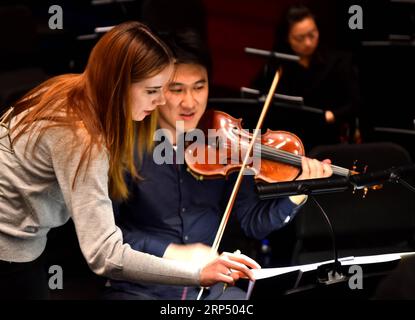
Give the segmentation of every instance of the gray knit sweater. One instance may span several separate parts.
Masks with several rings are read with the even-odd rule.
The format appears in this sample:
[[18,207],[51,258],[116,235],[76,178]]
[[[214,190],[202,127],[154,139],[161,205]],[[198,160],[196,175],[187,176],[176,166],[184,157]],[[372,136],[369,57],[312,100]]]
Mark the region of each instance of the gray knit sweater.
[[[11,146],[7,126],[12,125],[17,120],[13,118],[10,124],[3,121],[0,127],[0,260],[18,262],[32,261],[41,255],[46,245],[47,234],[50,229],[64,224],[71,217],[74,223],[82,252],[91,269],[96,273],[111,278],[132,281],[148,281],[166,284],[197,285],[199,281],[199,268],[132,250],[128,244],[124,244],[120,229],[115,225],[111,201],[108,194],[108,176],[109,160],[106,151],[95,148],[88,170],[81,169],[74,188],[72,182],[85,144],[76,139],[73,131],[62,127],[48,128],[35,147],[33,157],[31,153],[37,135],[29,139],[26,133]],[[79,127],[77,137],[87,137],[85,130]],[[28,148],[25,153],[25,146],[29,140]]]

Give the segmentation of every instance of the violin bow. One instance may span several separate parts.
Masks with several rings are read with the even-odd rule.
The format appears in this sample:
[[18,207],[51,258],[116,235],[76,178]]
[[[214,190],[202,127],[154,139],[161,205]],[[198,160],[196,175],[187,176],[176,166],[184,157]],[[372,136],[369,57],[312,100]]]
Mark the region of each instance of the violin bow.
[[[251,140],[249,144],[248,148],[245,153],[244,159],[230,197],[228,202],[219,227],[212,245],[212,255],[217,252],[223,236],[224,232],[226,226],[228,221],[238,193],[240,188],[241,183],[243,178],[244,172],[246,168],[255,143],[257,141],[262,125],[271,103],[282,72],[280,68],[275,72],[274,78],[267,96],[258,121],[254,132]],[[197,300],[201,300],[200,299],[203,293],[204,288],[202,287],[198,295]]]

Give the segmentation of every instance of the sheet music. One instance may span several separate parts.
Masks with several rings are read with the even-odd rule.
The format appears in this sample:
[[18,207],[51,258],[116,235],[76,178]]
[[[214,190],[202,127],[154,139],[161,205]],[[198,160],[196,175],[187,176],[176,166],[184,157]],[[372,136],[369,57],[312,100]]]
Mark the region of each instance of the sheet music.
[[247,292],[246,296],[246,300],[249,300],[251,296],[255,283],[255,281],[250,280],[249,283]]
[[[287,267],[272,268],[254,269],[252,271],[256,280],[268,278],[287,273],[300,270],[304,272],[315,270],[321,265],[327,263],[334,262],[334,260],[328,260],[320,262],[311,264],[300,265]],[[414,255],[415,252],[404,252],[402,253],[397,253],[377,255],[353,257],[355,256],[340,258],[339,260],[342,265],[355,265],[377,263],[399,260],[404,256],[410,255]]]

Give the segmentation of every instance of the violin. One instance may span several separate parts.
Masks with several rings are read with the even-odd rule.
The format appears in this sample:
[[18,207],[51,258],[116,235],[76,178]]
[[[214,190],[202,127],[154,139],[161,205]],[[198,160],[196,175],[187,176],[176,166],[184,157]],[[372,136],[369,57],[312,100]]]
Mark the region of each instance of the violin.
[[[203,145],[197,141],[188,146],[185,151],[185,159],[189,172],[199,179],[206,177],[222,177],[241,168],[243,156],[252,140],[252,134],[242,128],[242,119],[236,119],[224,112],[213,110],[208,110],[200,122],[200,127],[208,137],[207,141],[203,141]],[[255,179],[270,183],[294,180],[299,175],[302,164],[302,157],[305,153],[303,143],[295,134],[284,131],[272,131],[268,130],[259,137],[253,147],[253,155],[251,154],[251,160],[247,167],[254,175]],[[333,174],[346,177],[357,172],[331,164]],[[214,135],[209,135],[213,128]]]

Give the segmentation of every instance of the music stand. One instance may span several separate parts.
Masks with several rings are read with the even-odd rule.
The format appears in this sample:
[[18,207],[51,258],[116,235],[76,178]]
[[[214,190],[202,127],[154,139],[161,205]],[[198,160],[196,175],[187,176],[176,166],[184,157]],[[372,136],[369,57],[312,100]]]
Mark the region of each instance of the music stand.
[[[412,252],[358,257],[349,257],[340,259],[342,275],[346,275],[341,280],[331,281],[324,278],[326,274],[320,267],[326,265],[326,262],[290,267],[296,270],[257,280],[249,296],[250,300],[295,299],[303,298],[322,299],[368,299],[372,297],[380,281],[394,269],[396,268],[402,257],[415,254]],[[357,286],[355,280],[358,275],[356,271],[360,266],[362,272],[361,283],[361,287]],[[283,268],[274,268],[278,273],[277,269],[285,269]]]

